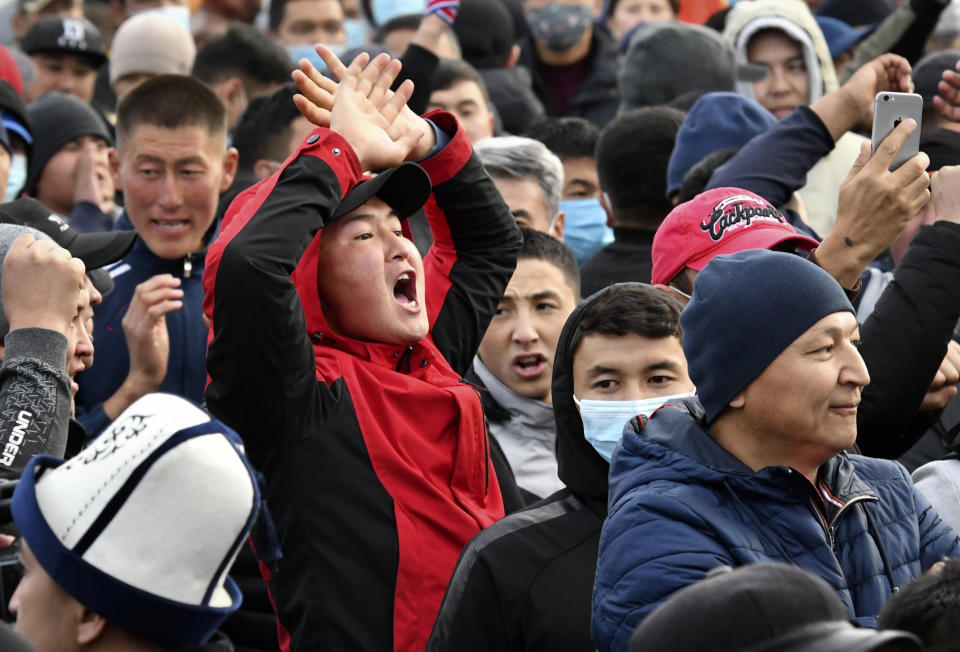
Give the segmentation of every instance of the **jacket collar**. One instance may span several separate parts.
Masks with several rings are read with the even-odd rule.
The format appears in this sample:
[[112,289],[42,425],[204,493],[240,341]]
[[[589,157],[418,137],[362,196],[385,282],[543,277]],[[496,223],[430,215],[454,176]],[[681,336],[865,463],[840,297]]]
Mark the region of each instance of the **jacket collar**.
[[524,428],[525,436],[535,436],[541,434],[548,434],[551,442],[555,439],[555,419],[552,406],[544,402],[519,395],[497,378],[493,374],[483,363],[479,357],[474,357],[473,370],[489,393],[492,400],[499,406],[507,411],[509,419],[516,421],[518,425]]

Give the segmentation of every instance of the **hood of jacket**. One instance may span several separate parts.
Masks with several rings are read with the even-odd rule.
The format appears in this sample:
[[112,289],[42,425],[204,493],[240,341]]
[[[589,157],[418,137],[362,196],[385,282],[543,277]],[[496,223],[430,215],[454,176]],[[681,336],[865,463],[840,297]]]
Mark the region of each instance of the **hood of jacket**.
[[[671,482],[704,486],[715,485],[735,493],[743,499],[756,498],[771,502],[800,503],[817,493],[813,485],[799,472],[784,466],[770,466],[755,472],[716,442],[709,434],[704,424],[704,411],[695,397],[676,400],[655,411],[649,419],[634,419],[625,427],[623,439],[613,454],[610,473],[610,502],[611,506],[638,486],[661,482]],[[855,497],[876,497],[875,493],[857,476],[854,465],[844,453],[840,453],[821,465],[819,476],[839,499],[845,502]]]
[[[826,41],[810,10],[803,0],[755,0],[736,4],[728,14],[723,35],[733,44],[737,64],[747,63],[747,47],[752,36],[764,29],[778,29],[800,43],[802,47],[810,81],[808,104],[812,104],[825,94],[838,89],[839,83]],[[738,81],[736,87],[737,92],[756,100],[752,81]]]
[[558,476],[563,483],[579,496],[593,498],[605,505],[607,498],[609,465],[585,438],[579,411],[573,400],[573,354],[570,350],[571,342],[586,310],[613,289],[615,285],[596,292],[575,309],[567,319],[558,341],[552,376],[552,398],[556,424],[556,451],[558,462]]

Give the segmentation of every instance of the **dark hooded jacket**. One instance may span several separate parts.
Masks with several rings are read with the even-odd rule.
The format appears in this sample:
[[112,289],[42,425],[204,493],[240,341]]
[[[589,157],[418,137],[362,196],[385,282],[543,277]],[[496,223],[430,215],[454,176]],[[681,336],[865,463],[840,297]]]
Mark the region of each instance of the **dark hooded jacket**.
[[449,586],[427,648],[429,652],[463,650],[514,652],[524,650],[590,652],[596,649],[590,637],[590,606],[601,528],[607,513],[607,478],[609,465],[584,438],[582,422],[573,399],[573,358],[569,345],[585,310],[610,291],[609,287],[588,299],[569,316],[559,339],[553,368],[552,391],[557,428],[558,474],[567,487],[528,508],[505,517],[476,536],[463,551]]
[[356,340],[331,333],[319,298],[317,272],[320,232],[343,198],[361,180],[361,165],[349,144],[334,132],[321,128],[308,137],[279,173],[242,193],[227,212],[220,236],[210,247],[205,275],[205,310],[212,323],[207,363],[210,379],[206,395],[210,411],[240,432],[251,460],[266,477],[266,492],[283,555],[275,569],[263,568],[278,615],[280,647],[285,650],[423,650],[457,557],[468,539],[503,515],[502,497],[490,461],[480,399],[475,388],[462,380],[514,269],[521,239],[515,222],[452,115],[438,112],[427,116],[452,140],[421,164],[434,186],[426,207],[435,242],[423,263],[430,334],[410,346]]
[[701,579],[713,568],[767,562],[789,562],[813,573],[831,584],[846,608],[850,619],[861,626],[876,627],[876,616],[892,593],[916,578],[943,557],[960,557],[960,540],[913,485],[904,468],[895,462],[839,453],[820,466],[816,487],[802,474],[787,466],[770,466],[755,472],[717,443],[703,426],[703,409],[696,399],[681,399],[654,412],[649,420],[632,419],[613,453],[610,471],[610,511],[601,536],[592,618],[594,639],[600,652],[627,650],[632,633],[647,614],[674,592]]

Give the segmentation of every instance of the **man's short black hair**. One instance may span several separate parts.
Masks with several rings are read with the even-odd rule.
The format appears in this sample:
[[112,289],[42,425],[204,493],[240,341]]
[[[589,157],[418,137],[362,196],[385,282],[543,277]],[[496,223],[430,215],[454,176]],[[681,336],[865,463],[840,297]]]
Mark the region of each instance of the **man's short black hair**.
[[576,117],[564,117],[560,118],[543,118],[535,122],[527,128],[525,135],[545,144],[549,150],[558,156],[561,160],[584,157],[594,158],[596,154],[596,149],[600,134],[600,129],[594,124],[582,118]]
[[125,142],[139,125],[151,125],[171,130],[186,126],[194,126],[206,129],[210,136],[227,138],[226,110],[220,98],[207,86],[198,80],[182,75],[166,74],[156,76],[137,85],[123,97],[118,106],[116,128],[118,150],[122,150]]
[[293,82],[288,82],[272,93],[258,97],[252,100],[234,128],[233,135],[233,145],[239,150],[238,172],[253,172],[254,164],[261,159],[284,161],[290,153],[288,149],[293,121],[301,115],[292,99],[297,90]]
[[407,30],[416,31],[419,27],[422,18],[422,14],[404,14],[392,18],[382,25],[377,26],[372,39],[372,43],[382,44],[391,32],[399,30]]
[[712,152],[694,165],[685,175],[678,196],[679,203],[683,203],[692,199],[697,195],[703,192],[716,170],[730,159],[740,150],[737,146]]
[[947,561],[939,574],[926,573],[891,596],[878,617],[879,629],[893,629],[911,632],[921,638],[926,652],[952,652],[960,639],[960,620],[956,617],[960,610],[960,560]]
[[488,108],[492,108],[486,84],[476,69],[464,60],[460,59],[441,58],[434,73],[432,80],[432,91],[448,90],[460,82],[473,82],[477,84],[487,104]]
[[662,106],[632,110],[619,115],[602,130],[597,145],[596,154],[598,175],[601,187],[609,198],[615,224],[655,230],[672,207],[666,195],[666,172],[676,136],[685,116],[682,111]]
[[575,298],[580,298],[580,281],[579,268],[574,255],[571,250],[558,240],[542,232],[527,228],[520,229],[523,238],[523,242],[517,259],[537,259],[553,264],[563,273],[566,282],[572,291]]
[[269,37],[247,24],[233,23],[226,32],[210,39],[198,51],[193,65],[192,76],[203,82],[211,85],[233,77],[241,77],[249,94],[266,85],[280,84],[289,80],[291,72],[295,66],[285,49]]
[[605,290],[606,294],[584,310],[570,341],[570,352],[574,355],[585,337],[591,335],[623,336],[633,334],[654,339],[674,336],[682,341],[682,328],[680,320],[681,306],[677,301],[662,291],[646,284],[638,283],[623,283],[614,285]]

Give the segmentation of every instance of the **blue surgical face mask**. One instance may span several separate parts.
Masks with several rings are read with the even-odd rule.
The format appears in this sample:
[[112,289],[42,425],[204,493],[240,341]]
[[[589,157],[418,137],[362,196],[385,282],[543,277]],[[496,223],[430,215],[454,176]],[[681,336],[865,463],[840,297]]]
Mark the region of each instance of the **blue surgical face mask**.
[[422,14],[426,7],[426,0],[373,0],[372,5],[372,14],[375,25],[381,26],[385,24],[390,20],[398,16],[412,14]]
[[630,420],[639,415],[649,416],[665,403],[696,395],[692,392],[633,401],[609,401],[585,399],[581,400],[574,396],[573,400],[578,407],[583,425],[585,438],[606,461],[610,462],[614,450],[621,438],[625,426]]
[[190,12],[188,7],[184,5],[172,5],[153,8],[137,12],[133,15],[138,15],[150,13],[165,15],[173,19],[182,26],[189,32],[191,31],[190,18]]
[[574,252],[578,264],[582,264],[601,248],[613,242],[614,238],[613,231],[606,224],[607,215],[598,199],[569,200],[560,203],[560,209],[565,213],[564,232],[564,244]]
[[24,187],[27,179],[27,160],[25,154],[12,154],[4,201],[9,202],[15,200]]
[[[325,63],[317,52],[312,44],[292,44],[286,46],[289,55],[295,65],[301,59],[307,59],[320,73],[324,73],[328,70]],[[323,44],[337,56],[341,57],[346,48],[343,44]]]
[[369,31],[369,27],[366,21],[362,19],[348,18],[344,20],[344,27],[346,35],[345,49],[362,46],[368,42]]

